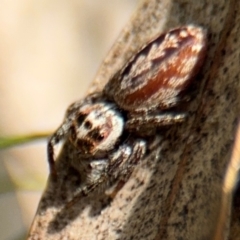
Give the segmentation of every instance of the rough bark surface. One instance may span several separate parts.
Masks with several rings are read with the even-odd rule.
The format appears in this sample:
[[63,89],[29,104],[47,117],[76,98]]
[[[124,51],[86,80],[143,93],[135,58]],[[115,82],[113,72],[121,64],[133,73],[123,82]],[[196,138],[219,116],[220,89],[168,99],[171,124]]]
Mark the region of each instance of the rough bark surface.
[[119,239],[187,239],[191,240],[220,239],[228,239],[230,231],[232,240],[239,230],[239,224],[234,221],[229,231],[231,198],[225,204],[226,208],[225,219],[219,231],[219,222],[222,206],[223,182],[227,166],[230,160],[233,146],[240,106],[240,37],[240,2],[236,0],[205,0],[201,1],[187,0],[172,1],[168,0],[144,0],[129,23],[122,32],[103,63],[90,91],[101,89],[115,71],[119,69],[137,50],[144,43],[160,32],[178,26],[189,24],[194,24],[202,26],[207,29],[209,42],[207,57],[200,75],[196,80],[199,84],[195,98],[188,107],[190,114],[189,120],[180,126],[174,126],[163,134],[159,133],[155,138],[161,140],[151,153],[135,170],[130,179],[112,201],[103,193],[96,191],[70,207],[66,207],[66,203],[78,189],[78,174],[69,168],[68,160],[71,149],[70,143],[66,142],[58,159],[58,170],[60,178],[57,184],[50,179],[42,198],[30,231],[28,239]]

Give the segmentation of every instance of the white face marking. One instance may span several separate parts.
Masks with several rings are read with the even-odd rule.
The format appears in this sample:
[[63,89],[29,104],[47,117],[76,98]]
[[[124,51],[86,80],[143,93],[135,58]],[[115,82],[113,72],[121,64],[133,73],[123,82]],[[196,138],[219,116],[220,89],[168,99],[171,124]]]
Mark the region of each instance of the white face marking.
[[99,151],[108,151],[112,149],[121,135],[123,131],[124,120],[120,114],[115,108],[115,104],[101,103],[95,104],[88,104],[82,107],[79,112],[79,116],[84,116],[82,122],[75,122],[75,141],[74,139],[75,144],[78,148],[86,153],[90,153],[93,154]]

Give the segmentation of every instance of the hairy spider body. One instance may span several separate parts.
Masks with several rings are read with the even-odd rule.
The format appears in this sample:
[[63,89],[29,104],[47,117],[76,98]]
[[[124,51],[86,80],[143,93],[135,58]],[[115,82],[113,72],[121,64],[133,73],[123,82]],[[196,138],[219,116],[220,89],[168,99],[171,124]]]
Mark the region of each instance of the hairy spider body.
[[56,175],[54,152],[54,147],[60,140],[69,139],[77,152],[77,157],[72,160],[70,164],[77,169],[81,177],[81,194],[86,195],[99,185],[113,178],[123,182],[129,177],[134,168],[145,155],[147,147],[147,142],[144,137],[154,134],[157,128],[185,121],[186,114],[168,110],[179,105],[182,96],[198,72],[203,62],[206,52],[206,32],[200,27],[190,25],[177,28],[159,36],[147,44],[118,72],[112,77],[101,92],[92,94],[81,100],[72,104],[68,109],[63,123],[48,141],[48,158],[52,175]]

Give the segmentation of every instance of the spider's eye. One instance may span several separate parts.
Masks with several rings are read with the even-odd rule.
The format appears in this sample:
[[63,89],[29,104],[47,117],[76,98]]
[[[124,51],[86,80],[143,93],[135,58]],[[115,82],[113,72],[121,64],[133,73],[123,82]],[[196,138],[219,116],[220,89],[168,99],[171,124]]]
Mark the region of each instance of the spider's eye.
[[102,141],[104,139],[104,135],[101,134],[98,129],[94,130],[93,130],[91,134],[91,137],[98,142]]
[[87,129],[91,129],[92,127],[92,123],[90,121],[86,121],[84,124],[84,127]]
[[76,121],[77,121],[78,126],[82,125],[83,122],[87,116],[88,115],[80,113],[77,117]]
[[99,133],[96,137],[96,140],[100,142],[101,141],[104,139],[104,136],[100,134]]

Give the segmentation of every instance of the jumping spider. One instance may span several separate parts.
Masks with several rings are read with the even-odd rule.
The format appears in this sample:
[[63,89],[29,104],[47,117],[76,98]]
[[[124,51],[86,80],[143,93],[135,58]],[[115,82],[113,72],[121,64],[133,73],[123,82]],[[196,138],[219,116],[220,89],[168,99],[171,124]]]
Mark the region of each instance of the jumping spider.
[[123,182],[128,178],[139,161],[144,157],[147,147],[145,137],[154,134],[157,128],[185,121],[186,113],[179,113],[168,110],[178,105],[183,94],[201,67],[206,53],[206,33],[201,27],[187,25],[162,34],[147,44],[118,72],[112,77],[101,92],[92,94],[81,100],[72,104],[68,109],[63,123],[51,137],[48,143],[48,158],[51,174],[56,175],[54,152],[54,147],[60,140],[69,139],[77,151],[78,157],[72,160],[71,164],[79,173],[84,180],[81,184],[81,196],[86,195],[101,184],[111,179],[116,179]]

